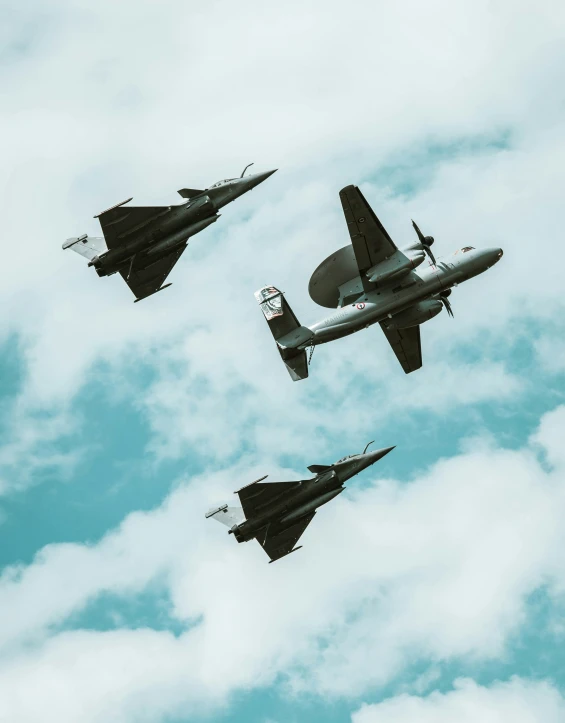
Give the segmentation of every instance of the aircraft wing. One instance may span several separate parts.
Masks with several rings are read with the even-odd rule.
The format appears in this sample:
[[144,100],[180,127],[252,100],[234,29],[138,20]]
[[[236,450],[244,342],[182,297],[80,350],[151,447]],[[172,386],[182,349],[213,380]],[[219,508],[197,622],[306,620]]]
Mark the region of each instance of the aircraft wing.
[[373,290],[375,286],[367,280],[366,273],[371,267],[383,261],[398,249],[357,186],[351,185],[340,190],[340,196],[359,272],[365,291]]
[[169,211],[169,207],[130,207],[123,204],[118,205],[97,215],[105,238],[106,244],[109,250],[117,247],[131,238],[125,238],[124,235],[134,231],[138,227],[142,228],[146,224],[160,215]]
[[160,290],[164,282],[178,260],[186,248],[186,244],[178,247],[166,255],[157,258],[155,262],[145,268],[137,269],[134,263],[130,273],[128,266],[120,270],[120,274],[135,296],[137,301],[147,297]]
[[287,555],[295,550],[295,545],[304,532],[316,513],[315,511],[303,517],[290,526],[281,526],[280,524],[272,523],[266,526],[256,538],[273,562]]
[[422,367],[422,361],[420,331],[420,327],[418,326],[400,330],[389,330],[381,321],[381,327],[406,374],[410,373]]
[[261,513],[287,494],[291,490],[299,486],[301,482],[297,481],[295,482],[253,483],[237,491],[246,519],[249,519]]

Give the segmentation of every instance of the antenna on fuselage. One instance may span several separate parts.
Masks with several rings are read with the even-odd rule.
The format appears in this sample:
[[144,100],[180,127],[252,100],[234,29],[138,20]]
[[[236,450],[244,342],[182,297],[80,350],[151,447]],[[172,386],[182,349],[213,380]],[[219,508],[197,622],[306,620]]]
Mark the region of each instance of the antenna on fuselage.
[[250,166],[254,165],[254,163],[249,163],[244,169],[240,177],[241,178],[243,178],[245,173]]
[[366,453],[369,446],[374,443],[374,439],[373,441],[369,442],[366,446],[363,452],[364,455]]

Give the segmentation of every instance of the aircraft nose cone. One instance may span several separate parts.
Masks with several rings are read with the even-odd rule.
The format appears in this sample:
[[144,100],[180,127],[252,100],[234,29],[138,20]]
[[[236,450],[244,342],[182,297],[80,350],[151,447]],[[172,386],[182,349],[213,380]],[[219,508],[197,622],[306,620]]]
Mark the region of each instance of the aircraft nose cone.
[[396,447],[391,445],[391,447],[385,448],[371,452],[368,452],[363,455],[364,459],[364,463],[363,468],[370,466],[381,459],[385,456]]
[[255,185],[257,185],[265,180],[275,173],[278,169],[275,169],[261,173],[255,174],[249,177],[255,181]]
[[486,259],[489,267],[495,264],[500,260],[503,255],[503,250],[500,248],[489,248],[485,252]]
[[390,446],[392,447],[385,448],[375,451],[371,453],[367,453],[367,456],[372,457],[371,464],[381,459],[385,456],[395,448],[395,446]]
[[241,190],[240,193],[244,193],[254,188],[275,173],[279,169],[275,169],[261,173],[254,174],[238,179],[238,183]]

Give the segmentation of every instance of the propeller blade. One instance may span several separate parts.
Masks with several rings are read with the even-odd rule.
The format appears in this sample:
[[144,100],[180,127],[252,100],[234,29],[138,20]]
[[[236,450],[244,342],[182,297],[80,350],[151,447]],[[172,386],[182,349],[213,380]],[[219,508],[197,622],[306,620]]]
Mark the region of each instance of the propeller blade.
[[454,318],[454,314],[449,299],[442,295],[441,298],[444,305],[448,314],[451,318]]
[[430,258],[431,261],[434,266],[436,265],[436,261],[433,253],[428,245],[423,244],[424,251],[427,253]]
[[412,220],[412,223],[415,230],[421,243],[425,245],[425,238],[418,226],[415,222],[416,221]]
[[433,265],[436,265],[436,261],[433,253],[430,248],[431,243],[435,240],[431,237],[425,237],[416,223],[412,219],[412,223],[424,250],[429,257]]

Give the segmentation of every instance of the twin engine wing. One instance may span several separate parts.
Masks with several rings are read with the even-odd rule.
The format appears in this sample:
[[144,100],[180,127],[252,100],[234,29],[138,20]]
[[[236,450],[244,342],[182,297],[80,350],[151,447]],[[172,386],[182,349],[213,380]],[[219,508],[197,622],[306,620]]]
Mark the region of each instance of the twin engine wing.
[[359,189],[359,188],[351,184],[340,191],[340,197],[363,287],[366,292],[374,289],[376,285],[367,279],[367,271],[389,257],[398,249]]
[[388,329],[384,323],[381,323],[381,327],[406,374],[410,373],[422,367],[421,339],[420,338],[420,327],[416,326],[399,330],[395,330]]

